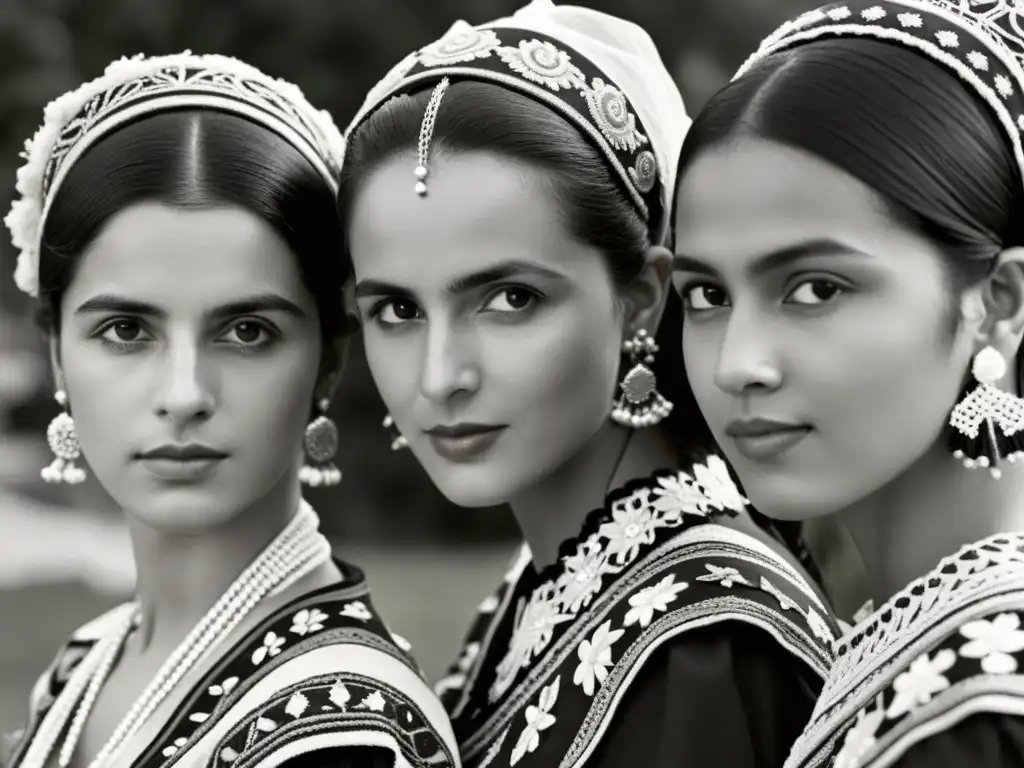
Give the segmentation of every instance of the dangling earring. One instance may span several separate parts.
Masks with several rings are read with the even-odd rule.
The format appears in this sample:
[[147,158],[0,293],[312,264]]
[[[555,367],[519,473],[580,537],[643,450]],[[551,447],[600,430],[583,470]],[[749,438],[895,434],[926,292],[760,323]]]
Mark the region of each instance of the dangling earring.
[[382,424],[385,429],[394,430],[395,437],[393,439],[391,445],[391,450],[396,451],[404,449],[408,447],[408,441],[398,430],[391,415],[387,413]]
[[334,457],[338,449],[339,439],[337,427],[333,420],[326,415],[331,402],[326,398],[319,401],[318,408],[320,414],[307,426],[304,436],[305,451],[311,463],[304,464],[300,471],[299,477],[301,482],[313,487],[338,485],[342,478],[342,472],[330,462]]
[[954,406],[948,423],[956,430],[950,435],[949,446],[955,458],[962,461],[966,468],[989,468],[992,476],[998,479],[1001,475],[1000,462],[1016,463],[1024,459],[1024,444],[1019,434],[1024,425],[1024,400],[993,385],[1006,373],[1007,363],[1002,354],[990,346],[984,348],[975,356],[971,372],[980,385]]
[[87,478],[84,469],[77,467],[74,462],[81,457],[81,450],[73,419],[67,411],[67,396],[65,391],[59,389],[54,396],[56,401],[64,410],[51,421],[47,430],[47,439],[51,450],[56,457],[51,464],[41,470],[41,478],[48,483],[65,483],[72,485],[82,483]]
[[653,365],[658,346],[645,329],[639,329],[633,338],[623,342],[623,352],[629,356],[632,366],[619,385],[622,393],[614,404],[611,413],[612,420],[623,426],[638,428],[656,425],[669,415],[674,405],[662,396],[656,389],[656,376],[649,366]]

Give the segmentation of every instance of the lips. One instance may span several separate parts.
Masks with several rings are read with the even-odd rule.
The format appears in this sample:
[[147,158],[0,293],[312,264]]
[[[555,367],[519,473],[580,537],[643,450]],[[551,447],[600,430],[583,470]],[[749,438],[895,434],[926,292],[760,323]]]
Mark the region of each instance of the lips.
[[162,480],[175,483],[195,483],[205,479],[211,475],[229,454],[201,444],[177,445],[167,444],[139,454],[137,459],[150,474]]
[[727,425],[725,431],[741,454],[752,461],[766,461],[777,458],[801,442],[813,429],[808,425],[758,418],[743,420],[736,420]]
[[441,457],[453,462],[460,463],[474,460],[482,456],[497,442],[508,425],[493,425],[469,423],[462,423],[454,425],[440,425],[425,431],[434,449]]
[[212,460],[223,459],[227,457],[226,453],[201,444],[175,445],[167,444],[139,454],[139,460],[159,460],[182,461]]

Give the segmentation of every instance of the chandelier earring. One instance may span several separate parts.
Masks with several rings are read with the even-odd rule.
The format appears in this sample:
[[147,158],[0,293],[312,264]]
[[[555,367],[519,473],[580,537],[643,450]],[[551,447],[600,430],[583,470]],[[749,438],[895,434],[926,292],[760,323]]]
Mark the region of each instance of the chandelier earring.
[[391,446],[391,451],[397,451],[408,448],[408,441],[400,432],[395,424],[393,417],[389,414],[386,414],[382,424],[383,427],[391,432],[393,436]]
[[338,485],[342,478],[342,472],[331,461],[337,453],[339,442],[338,430],[335,423],[327,414],[331,402],[325,397],[318,402],[319,415],[309,423],[304,434],[304,444],[307,461],[301,468],[299,477],[301,482],[313,487]]
[[1024,442],[1021,432],[1024,427],[1024,399],[996,387],[995,383],[1006,374],[1007,364],[1003,354],[989,345],[976,354],[972,366],[972,374],[978,385],[956,404],[948,421],[953,430],[948,443],[955,458],[968,468],[986,468],[997,480],[1001,475],[1001,463],[1006,462],[1012,464],[1024,462]]
[[610,417],[616,424],[632,428],[639,428],[653,426],[661,422],[671,411],[674,405],[658,392],[656,377],[652,369],[656,354],[660,348],[646,330],[641,327],[632,338],[623,342],[622,351],[628,356],[631,367],[618,386],[622,392],[613,405]]
[[51,464],[41,470],[41,478],[48,483],[65,483],[71,485],[79,484],[86,479],[86,471],[74,464],[81,456],[81,450],[73,419],[67,409],[67,396],[65,390],[58,390],[53,397],[63,410],[50,423],[47,430],[47,439],[49,446],[55,457]]

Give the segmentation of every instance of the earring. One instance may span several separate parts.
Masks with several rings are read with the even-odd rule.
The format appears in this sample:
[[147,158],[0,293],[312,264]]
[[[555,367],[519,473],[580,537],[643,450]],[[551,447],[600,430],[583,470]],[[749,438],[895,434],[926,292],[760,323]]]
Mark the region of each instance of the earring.
[[408,441],[398,430],[391,415],[387,414],[384,419],[382,425],[386,429],[390,430],[393,429],[396,435],[391,444],[391,451],[397,451],[408,447]]
[[622,349],[630,358],[631,368],[620,383],[621,394],[614,404],[610,415],[613,421],[623,426],[637,428],[656,425],[669,415],[673,407],[672,403],[664,398],[656,389],[656,376],[649,366],[653,365],[658,346],[645,329],[639,329],[632,339],[624,341]]
[[51,421],[47,430],[47,439],[50,449],[56,457],[51,464],[41,470],[41,478],[48,483],[65,483],[73,485],[83,482],[86,478],[85,470],[76,466],[74,462],[81,457],[81,450],[73,419],[67,411],[67,396],[65,391],[59,389],[54,396],[56,401],[64,410]]
[[301,468],[299,476],[301,482],[313,487],[338,485],[342,478],[342,472],[330,462],[334,457],[338,449],[339,439],[337,427],[333,420],[326,415],[331,402],[326,398],[318,401],[318,409],[320,413],[307,427],[304,434],[305,451],[310,461]]
[[1024,425],[1024,400],[993,385],[1007,372],[1007,362],[1001,353],[990,346],[981,350],[973,359],[972,374],[980,385],[956,404],[948,421],[955,431],[950,435],[949,446],[954,456],[968,468],[987,468],[997,480],[1001,475],[999,464],[1003,461],[1014,463],[1024,460],[1024,445],[1019,434]]

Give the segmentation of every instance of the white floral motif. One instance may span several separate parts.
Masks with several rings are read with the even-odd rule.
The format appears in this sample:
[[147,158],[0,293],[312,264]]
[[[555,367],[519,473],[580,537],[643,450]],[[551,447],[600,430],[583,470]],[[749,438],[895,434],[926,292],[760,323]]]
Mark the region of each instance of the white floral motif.
[[339,615],[363,621],[368,621],[372,618],[372,614],[367,607],[362,601],[354,601],[345,605]]
[[351,699],[351,693],[340,679],[332,687],[328,693],[329,700],[335,705],[344,710]]
[[401,650],[407,653],[412,653],[412,644],[405,637],[393,632],[390,633],[392,639]]
[[789,598],[768,581],[763,575],[760,581],[760,588],[764,591],[776,598],[779,603],[782,610],[785,611],[797,608],[796,603]]
[[555,724],[556,718],[549,713],[559,694],[560,675],[548,686],[541,691],[537,705],[530,705],[526,708],[525,717],[527,723],[510,755],[510,766],[514,766],[527,754],[536,750],[539,745],[539,735],[541,731],[545,730]]
[[177,753],[187,742],[187,737],[180,737],[175,739],[173,743],[162,750],[162,754],[166,757],[170,757]]
[[836,756],[833,768],[855,768],[859,765],[859,761],[875,743],[877,730],[885,718],[885,711],[881,708],[877,708],[869,713],[865,709],[860,712],[854,724],[846,733],[842,747]]
[[489,57],[494,50],[500,46],[500,42],[493,30],[479,30],[463,21],[457,21],[441,39],[427,46],[420,51],[419,58],[424,65],[430,67],[466,62]]
[[602,524],[599,529],[599,534],[609,540],[606,551],[609,557],[614,559],[616,565],[623,565],[633,560],[637,555],[641,545],[653,543],[656,529],[668,525],[661,517],[655,516],[652,508],[636,498],[613,504],[612,511],[612,521]]
[[584,640],[580,643],[577,653],[580,662],[575,671],[573,679],[574,684],[579,685],[587,696],[592,696],[595,689],[595,683],[603,683],[607,676],[608,669],[613,663],[611,656],[613,644],[624,635],[625,630],[611,630],[611,622],[606,620],[594,633],[590,640]]
[[703,489],[714,506],[724,511],[742,512],[749,504],[749,500],[744,497],[733,482],[726,464],[721,457],[713,455],[707,459],[706,464],[697,464],[694,468],[694,474],[696,481]]
[[794,22],[794,27],[798,28],[808,26],[820,22],[827,18],[824,12],[820,9],[816,9],[800,15]]
[[323,621],[328,618],[327,614],[315,608],[311,609],[304,609],[297,612],[293,618],[290,632],[302,636],[324,629]]
[[576,554],[564,558],[564,571],[556,582],[559,605],[565,610],[574,613],[587,606],[595,594],[600,591],[603,576],[612,571],[607,566],[608,555],[603,551],[599,535],[595,534],[586,541],[579,544]]
[[517,47],[503,47],[498,49],[498,55],[510,68],[526,79],[557,91],[561,89],[581,89],[587,84],[582,71],[571,63],[570,56],[565,52],[558,49],[550,42],[535,40],[521,41]]
[[866,9],[861,12],[861,16],[868,21],[878,21],[886,16],[886,11],[880,6],[876,5]]
[[290,697],[285,706],[284,712],[297,720],[309,707],[309,702],[308,698],[298,691]]
[[216,697],[220,697],[226,695],[237,686],[239,679],[237,676],[233,676],[226,679],[221,683],[210,686],[208,690],[209,695]]
[[996,89],[1003,98],[1009,98],[1014,92],[1013,86],[1009,78],[1000,74],[994,78]]
[[383,712],[385,708],[386,702],[379,690],[374,692],[365,697],[363,701],[356,705],[356,709],[364,709],[376,712]]
[[894,718],[906,713],[930,701],[932,696],[949,687],[950,683],[943,673],[949,670],[955,662],[957,657],[956,653],[949,649],[943,649],[931,660],[926,652],[913,661],[907,670],[899,675],[893,683],[892,687],[896,694],[886,713],[889,718]]
[[851,12],[847,6],[841,6],[836,8],[832,9],[827,12],[827,16],[834,21],[841,21],[851,16]]
[[902,26],[906,28],[917,28],[921,27],[923,22],[921,16],[916,13],[910,13],[908,12],[899,14],[897,18]]
[[263,639],[263,643],[252,655],[251,660],[253,665],[260,665],[266,658],[275,656],[279,654],[285,642],[285,638],[279,636],[272,632],[268,632]]
[[989,70],[989,62],[986,55],[978,51],[970,51],[966,57],[969,63],[976,69],[983,72]]
[[565,614],[560,611],[553,582],[549,582],[535,590],[527,602],[524,597],[520,602],[520,612],[515,625],[509,649],[497,667],[495,680],[490,690],[490,701],[495,701],[508,690],[520,670],[529,663],[535,654],[539,654],[551,640],[556,626],[572,619],[572,615]]
[[935,37],[941,46],[947,48],[954,48],[959,46],[959,38],[956,33],[948,30],[943,30],[936,32]]
[[684,582],[675,583],[675,578],[674,574],[669,574],[656,584],[641,590],[629,598],[628,602],[631,607],[624,617],[623,625],[627,627],[637,623],[645,629],[653,619],[654,613],[667,611],[669,604],[677,599],[679,593],[688,588],[688,584]]
[[1011,654],[1024,650],[1024,637],[1019,616],[1014,613],[1003,613],[991,620],[981,619],[969,622],[960,628],[960,633],[969,640],[959,649],[959,656],[966,658],[981,659],[981,669],[988,674],[1009,674],[1018,670],[1018,663]]
[[687,473],[680,471],[675,476],[657,478],[658,486],[652,489],[653,500],[650,506],[655,510],[664,514],[664,520],[674,522],[680,520],[686,514],[705,517],[713,503],[708,497]]
[[628,103],[622,92],[600,78],[594,78],[590,87],[582,90],[592,117],[604,136],[613,147],[621,151],[635,152],[639,147],[648,144],[648,139],[636,128],[636,118],[629,109]]
[[707,582],[717,582],[727,588],[732,588],[736,583],[748,586],[753,586],[735,567],[721,567],[710,564],[704,564],[709,573],[703,576],[696,577],[698,581]]

